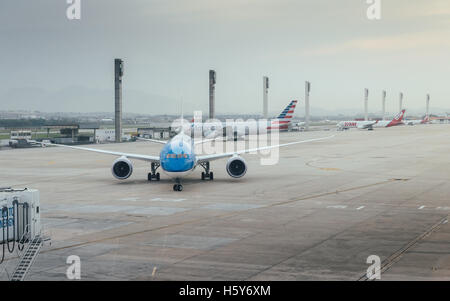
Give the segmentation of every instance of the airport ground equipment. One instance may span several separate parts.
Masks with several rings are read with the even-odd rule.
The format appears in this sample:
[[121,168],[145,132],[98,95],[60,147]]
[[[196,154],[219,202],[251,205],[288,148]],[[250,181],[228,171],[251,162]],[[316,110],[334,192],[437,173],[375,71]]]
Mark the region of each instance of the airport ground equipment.
[[32,189],[13,189],[9,188],[0,188],[0,208],[1,212],[0,225],[0,240],[2,253],[0,257],[0,263],[4,263],[6,251],[12,254],[16,248],[19,258],[19,262],[10,279],[13,281],[19,281],[24,280],[28,271],[39,253],[45,239],[42,234],[40,215],[40,208],[39,191]]
[[11,278],[11,281],[23,281],[27,273],[34,262],[43,244],[43,240],[39,235],[32,239],[27,246]]

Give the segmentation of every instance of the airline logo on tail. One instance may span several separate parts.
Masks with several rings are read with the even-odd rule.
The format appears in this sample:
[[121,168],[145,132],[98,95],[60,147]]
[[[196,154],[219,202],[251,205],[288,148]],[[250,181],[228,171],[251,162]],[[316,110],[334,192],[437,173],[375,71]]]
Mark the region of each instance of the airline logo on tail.
[[268,130],[275,129],[284,130],[288,130],[288,128],[292,120],[296,105],[298,101],[296,100],[292,100],[289,104],[281,113],[277,118],[277,120],[275,120],[271,121],[271,123],[269,127],[267,127]]
[[403,116],[404,118],[405,109],[402,110],[402,111],[397,114],[394,118],[386,127],[396,126],[397,125],[402,124]]
[[424,124],[429,122],[429,116],[425,116],[425,117],[422,121],[421,123]]

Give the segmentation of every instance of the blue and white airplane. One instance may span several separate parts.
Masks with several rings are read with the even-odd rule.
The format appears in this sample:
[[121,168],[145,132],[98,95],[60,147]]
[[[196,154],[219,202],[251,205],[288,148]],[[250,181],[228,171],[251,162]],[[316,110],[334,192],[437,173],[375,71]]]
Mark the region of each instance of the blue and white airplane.
[[210,169],[210,161],[225,158],[229,158],[226,165],[226,169],[229,175],[234,178],[241,178],[246,174],[247,168],[247,163],[240,155],[246,153],[309,142],[318,141],[335,137],[333,136],[306,140],[282,144],[242,150],[232,152],[207,155],[196,155],[194,148],[195,144],[204,143],[215,139],[194,141],[191,137],[183,133],[182,131],[170,140],[166,141],[139,138],[142,140],[164,144],[159,156],[155,156],[127,153],[82,147],[32,141],[42,145],[52,145],[79,150],[89,151],[117,156],[119,157],[113,162],[112,169],[112,173],[115,178],[122,180],[129,178],[133,171],[133,166],[130,159],[134,159],[146,161],[151,163],[151,173],[148,173],[148,180],[160,180],[160,174],[156,172],[159,167],[169,176],[174,179],[176,183],[173,187],[173,191],[182,191],[183,187],[180,180],[192,172],[197,166],[201,166],[204,170],[201,177],[202,180],[213,180],[213,173]]

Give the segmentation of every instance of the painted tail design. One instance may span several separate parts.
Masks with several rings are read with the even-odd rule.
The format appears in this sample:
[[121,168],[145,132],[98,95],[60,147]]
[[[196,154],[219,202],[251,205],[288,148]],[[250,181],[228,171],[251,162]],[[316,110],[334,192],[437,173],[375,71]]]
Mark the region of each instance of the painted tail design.
[[386,127],[396,126],[397,125],[402,124],[403,116],[404,118],[405,109],[402,110],[402,111],[397,114],[394,118]]
[[272,120],[270,124],[267,129],[270,130],[274,129],[283,130],[288,130],[290,124],[294,114],[295,108],[298,102],[297,100],[292,100],[289,104],[281,113],[277,118],[276,120]]

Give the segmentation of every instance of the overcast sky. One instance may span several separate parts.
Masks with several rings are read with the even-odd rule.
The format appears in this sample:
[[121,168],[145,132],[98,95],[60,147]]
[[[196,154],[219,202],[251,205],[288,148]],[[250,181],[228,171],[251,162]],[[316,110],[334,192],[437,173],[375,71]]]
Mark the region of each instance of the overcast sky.
[[0,83],[0,110],[17,109],[39,109],[45,111],[113,111],[113,61],[116,56],[125,60],[124,93],[123,109],[127,112],[179,114],[178,105],[182,96],[188,109],[201,109],[206,111],[208,106],[208,69],[217,70],[216,103],[217,113],[239,112],[246,113],[260,113],[262,109],[262,75],[270,76],[269,107],[270,112],[278,111],[292,99],[304,100],[304,80],[312,81],[311,106],[331,110],[350,109],[361,112],[363,108],[363,88],[370,88],[370,112],[380,111],[382,88],[388,91],[388,111],[395,112],[398,107],[398,92],[404,91],[406,108],[421,110],[424,106],[426,92],[431,94],[433,107],[450,108],[450,0],[382,0],[381,20],[368,20],[366,13],[368,5],[365,0],[93,0],[81,0],[81,20],[68,20],[66,16],[66,0],[1,0],[0,5],[0,58],[1,62]]

